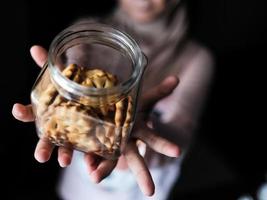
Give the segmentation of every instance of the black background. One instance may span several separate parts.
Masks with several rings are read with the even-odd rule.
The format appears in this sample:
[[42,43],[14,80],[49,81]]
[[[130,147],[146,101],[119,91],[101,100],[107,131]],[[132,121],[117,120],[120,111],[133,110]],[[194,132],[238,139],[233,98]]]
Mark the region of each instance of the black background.
[[[216,61],[216,71],[214,83],[212,89],[197,137],[184,163],[181,177],[173,189],[170,199],[235,199],[242,194],[249,193],[254,196],[258,187],[263,181],[266,168],[266,140],[263,135],[266,134],[265,99],[264,94],[266,90],[264,82],[266,80],[264,70],[266,66],[266,14],[264,1],[198,0],[188,0],[191,25],[191,35],[211,49]],[[1,7],[1,58],[2,62],[0,84],[1,93],[0,98],[0,115],[1,137],[0,141],[1,165],[1,181],[5,187],[0,188],[2,194],[6,193],[12,199],[54,199],[53,193],[59,169],[55,154],[47,164],[39,164],[34,160],[33,155],[37,137],[33,123],[22,123],[15,120],[11,114],[12,105],[16,102],[29,103],[29,96],[32,85],[39,71],[30,56],[29,49],[34,44],[40,44],[47,48],[54,36],[71,22],[79,17],[87,15],[100,15],[112,8],[114,2],[109,0],[89,1],[83,1],[77,0],[71,3],[47,0],[43,2],[37,1],[9,1]]]

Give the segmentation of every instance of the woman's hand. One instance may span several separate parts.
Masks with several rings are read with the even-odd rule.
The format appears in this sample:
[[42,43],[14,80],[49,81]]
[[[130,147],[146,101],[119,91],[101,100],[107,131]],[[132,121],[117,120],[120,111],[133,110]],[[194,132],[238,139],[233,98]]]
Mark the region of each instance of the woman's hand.
[[[136,118],[136,122],[134,126],[132,135],[126,147],[124,152],[122,152],[122,156],[126,161],[128,166],[134,175],[140,188],[145,195],[151,196],[154,192],[154,184],[151,176],[143,157],[139,153],[136,143],[137,139],[142,141],[155,151],[170,157],[179,157],[179,147],[171,142],[158,135],[155,131],[148,127],[147,123],[149,114],[156,102],[169,95],[178,84],[178,78],[174,76],[170,76],[164,80],[158,85],[146,93],[141,96],[140,103]],[[104,159],[97,155],[92,153],[86,153],[84,156],[88,171],[93,181],[97,183],[102,180],[112,172],[118,161],[108,160]],[[43,163],[49,160],[54,148],[53,144],[47,140],[43,139],[40,139],[37,144],[34,155],[35,159],[40,162]],[[34,121],[34,117],[31,105],[24,105],[16,103],[13,107],[12,113],[15,118],[24,122],[30,122]],[[47,51],[43,48],[39,46],[33,46],[30,51],[33,59],[41,68],[47,60]],[[64,147],[58,147],[58,162],[61,167],[66,167],[71,163],[73,151]]]
[[179,147],[175,144],[162,137],[157,133],[150,127],[148,125],[149,115],[152,109],[157,102],[170,94],[177,85],[179,81],[176,76],[169,76],[159,84],[141,96],[140,101],[140,105],[137,114],[136,121],[134,126],[132,135],[126,147],[125,152],[123,152],[123,156],[124,156],[128,166],[136,178],[138,184],[143,193],[149,196],[154,193],[154,184],[151,175],[143,157],[139,153],[136,143],[136,139],[143,141],[149,147],[156,152],[163,154],[170,157],[178,157],[180,153]]

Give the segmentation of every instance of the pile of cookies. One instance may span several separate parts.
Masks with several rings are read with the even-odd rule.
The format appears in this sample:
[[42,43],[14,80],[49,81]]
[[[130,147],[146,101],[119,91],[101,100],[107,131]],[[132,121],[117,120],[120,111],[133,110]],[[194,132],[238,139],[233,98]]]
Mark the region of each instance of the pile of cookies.
[[[131,128],[131,123],[133,115],[133,103],[130,95],[125,96],[114,103],[108,103],[108,101],[103,101],[102,103],[89,105],[90,103],[83,104],[82,101],[78,102],[64,98],[60,95],[55,87],[51,82],[41,94],[36,108],[36,112],[39,129],[43,136],[47,138],[55,144],[70,147],[85,152],[93,152],[104,157],[109,158],[118,157],[122,143],[126,141],[128,135]],[[97,69],[90,69],[79,66],[75,64],[71,64],[62,71],[62,74],[69,79],[77,83],[87,87],[102,88],[110,88],[116,86],[118,82],[117,78],[113,75],[103,70]]]

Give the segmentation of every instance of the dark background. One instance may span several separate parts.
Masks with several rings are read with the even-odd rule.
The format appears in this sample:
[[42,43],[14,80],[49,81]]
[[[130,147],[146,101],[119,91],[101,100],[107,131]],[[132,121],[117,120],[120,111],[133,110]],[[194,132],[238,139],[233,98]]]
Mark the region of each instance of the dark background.
[[[191,25],[190,34],[209,48],[213,53],[216,63],[216,70],[215,79],[198,134],[185,160],[181,177],[173,189],[170,199],[234,199],[243,194],[255,195],[256,190],[264,180],[264,174],[267,168],[266,161],[266,141],[263,136],[266,132],[265,123],[265,98],[263,94],[266,89],[264,68],[266,68],[266,14],[264,1],[198,0],[188,0]],[[40,44],[47,48],[56,34],[77,18],[86,15],[102,15],[112,8],[114,1],[109,0],[89,1],[83,1],[77,0],[71,3],[48,0],[43,2],[39,1],[9,1],[2,5],[1,20],[1,58],[2,62],[0,84],[1,93],[0,100],[0,122],[1,138],[0,142],[1,168],[1,181],[4,186],[0,188],[1,194],[7,194],[10,199],[55,199],[54,190],[59,169],[55,153],[47,164],[39,164],[33,157],[35,145],[38,140],[33,123],[22,123],[15,120],[10,113],[14,102],[29,103],[30,90],[39,70],[30,57],[29,50],[33,44]]]

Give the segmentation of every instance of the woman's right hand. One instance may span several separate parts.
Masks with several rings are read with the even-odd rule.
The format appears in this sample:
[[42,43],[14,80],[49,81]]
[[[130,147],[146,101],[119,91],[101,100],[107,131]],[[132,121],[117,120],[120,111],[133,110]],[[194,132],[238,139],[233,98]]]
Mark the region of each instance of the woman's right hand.
[[[85,153],[84,156],[84,160],[88,168],[88,172],[91,176],[92,181],[98,183],[107,176],[108,176],[115,167],[118,161],[109,160],[105,160],[95,154],[91,153]],[[49,140],[45,139],[39,139],[35,149],[34,156],[37,161],[41,163],[47,162],[50,158],[54,149],[55,149],[55,145],[50,142]],[[19,103],[15,103],[13,107],[12,112],[13,116],[18,120],[24,122],[34,122],[35,118],[31,105],[23,105]],[[31,55],[33,59],[39,67],[43,67],[47,59],[48,55],[47,51],[43,47],[35,45],[30,50]],[[68,166],[71,162],[73,153],[73,150],[62,146],[58,147],[58,160],[60,167],[64,167]]]
[[[54,145],[47,141],[43,139],[40,139],[37,144],[34,155],[35,159],[40,162],[43,163],[49,160],[51,155],[54,148]],[[35,117],[32,111],[32,106],[30,105],[23,105],[19,103],[15,103],[13,107],[12,112],[13,116],[20,121],[25,122],[33,122],[35,118]],[[48,54],[46,50],[43,47],[35,45],[30,50],[31,55],[33,59],[39,67],[42,67],[45,63],[47,59]],[[58,150],[58,161],[61,167],[64,167],[70,164],[71,160],[72,153],[70,150],[63,147],[59,147]]]

